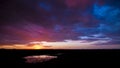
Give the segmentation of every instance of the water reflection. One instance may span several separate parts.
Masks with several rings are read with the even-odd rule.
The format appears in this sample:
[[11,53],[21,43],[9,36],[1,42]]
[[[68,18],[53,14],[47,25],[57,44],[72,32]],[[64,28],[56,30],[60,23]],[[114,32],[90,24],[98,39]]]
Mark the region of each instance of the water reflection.
[[24,62],[29,63],[37,63],[44,62],[57,58],[57,56],[44,55],[38,55],[34,56],[27,56],[23,58],[27,60]]

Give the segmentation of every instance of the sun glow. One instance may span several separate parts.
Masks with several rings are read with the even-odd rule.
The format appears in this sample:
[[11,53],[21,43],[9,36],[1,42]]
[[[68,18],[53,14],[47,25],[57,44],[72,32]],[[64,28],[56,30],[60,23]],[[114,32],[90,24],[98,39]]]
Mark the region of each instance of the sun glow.
[[43,46],[39,45],[37,45],[37,44],[33,46],[33,49],[43,49]]

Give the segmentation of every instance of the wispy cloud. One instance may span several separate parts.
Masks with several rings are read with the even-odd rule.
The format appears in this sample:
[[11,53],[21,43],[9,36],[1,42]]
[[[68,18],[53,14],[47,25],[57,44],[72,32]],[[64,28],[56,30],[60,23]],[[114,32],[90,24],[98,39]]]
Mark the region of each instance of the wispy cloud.
[[112,38],[106,36],[106,35],[99,33],[100,34],[96,34],[88,36],[79,36],[78,38],[82,39],[83,40],[112,40]]

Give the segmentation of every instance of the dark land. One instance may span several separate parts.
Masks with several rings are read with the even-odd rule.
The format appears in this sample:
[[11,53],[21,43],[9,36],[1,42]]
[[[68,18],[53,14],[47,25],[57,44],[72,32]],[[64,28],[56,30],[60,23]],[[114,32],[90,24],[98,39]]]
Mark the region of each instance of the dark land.
[[[10,50],[6,49],[1,49],[0,52],[0,65],[4,66],[3,68],[8,66],[9,67],[34,67],[32,68],[38,67],[42,68],[47,67],[52,68],[50,67],[54,67],[58,68],[56,67],[72,66],[76,67],[81,66],[86,66],[90,64],[91,65],[96,65],[96,64],[101,66],[102,65],[118,64],[120,64],[120,50],[117,49],[113,50],[114,49],[110,50],[22,50],[8,49]],[[31,56],[34,55],[48,55],[59,56],[57,57],[59,58],[55,59],[45,62],[41,63],[37,63],[33,64],[25,63],[25,59],[23,57],[27,56]]]

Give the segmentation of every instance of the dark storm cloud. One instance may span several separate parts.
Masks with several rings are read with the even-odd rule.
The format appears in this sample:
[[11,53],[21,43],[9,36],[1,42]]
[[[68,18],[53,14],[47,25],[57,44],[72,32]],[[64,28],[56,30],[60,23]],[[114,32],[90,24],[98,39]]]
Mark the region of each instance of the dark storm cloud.
[[[1,15],[3,19],[1,19],[1,21],[7,23],[7,24],[12,22],[13,23],[17,23],[17,22],[26,20],[28,21],[32,21],[36,23],[38,22],[43,25],[46,26],[51,24],[48,23],[53,23],[50,25],[53,25],[54,24],[52,20],[50,19],[52,18],[57,20],[56,22],[60,24],[63,23],[63,24],[67,23],[67,24],[71,23],[71,25],[75,21],[78,16],[76,16],[79,12],[76,8],[75,10],[75,6],[73,11],[72,8],[68,8],[69,0],[67,1],[68,0],[64,1],[63,0],[59,1],[61,0],[56,1],[52,0],[51,1],[43,0],[45,1],[41,0],[34,0],[36,1],[31,0],[27,1],[29,0],[14,0],[10,1],[4,0],[1,5],[2,6],[1,8],[2,12],[1,10]],[[73,1],[76,3],[77,3],[78,0]],[[78,7],[81,8],[82,10],[82,7]],[[85,3],[84,0],[83,3]],[[85,5],[84,5],[85,7],[87,6]],[[71,21],[68,20],[72,19],[71,20]],[[88,3],[90,2],[85,2]],[[71,2],[70,3],[71,5]],[[78,13],[75,13],[76,12]]]
[[88,37],[90,35],[102,33],[106,35],[107,35],[107,37],[111,38],[120,36],[120,18],[119,20],[120,14],[119,1],[109,0],[9,0],[1,0],[0,5],[0,39],[3,41],[0,41],[0,43],[4,43],[9,42],[18,42],[22,41],[26,42],[38,40],[36,41],[43,41],[41,40],[48,41],[53,40],[55,41],[69,39],[78,39],[79,36],[86,36]]

